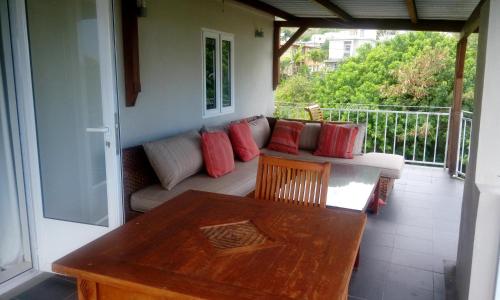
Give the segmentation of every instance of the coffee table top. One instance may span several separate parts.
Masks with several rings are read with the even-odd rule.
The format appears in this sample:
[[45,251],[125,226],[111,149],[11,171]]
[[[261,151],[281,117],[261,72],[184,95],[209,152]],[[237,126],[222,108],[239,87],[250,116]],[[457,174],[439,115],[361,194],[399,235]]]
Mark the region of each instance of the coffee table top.
[[336,207],[364,212],[369,204],[368,202],[378,183],[380,175],[380,169],[373,167],[349,165],[342,165],[332,164],[327,199],[327,206]]
[[358,212],[342,211],[315,207],[301,208],[284,203],[195,191],[188,191],[55,262],[53,266],[53,271],[82,279],[119,288],[139,289],[143,292],[157,297],[219,299],[341,299],[346,298],[351,274],[359,247],[367,215]]

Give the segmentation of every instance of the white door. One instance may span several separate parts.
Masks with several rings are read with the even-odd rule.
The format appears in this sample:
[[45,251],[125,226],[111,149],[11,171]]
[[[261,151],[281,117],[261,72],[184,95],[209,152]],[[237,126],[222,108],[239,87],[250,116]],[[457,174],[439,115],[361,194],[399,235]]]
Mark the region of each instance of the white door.
[[25,32],[26,55],[30,62],[25,64],[25,73],[31,73],[29,83],[23,86],[28,140],[26,144],[30,158],[31,188],[35,211],[36,241],[39,269],[50,272],[52,262],[117,227],[123,222],[121,199],[121,186],[117,137],[118,130],[113,39],[112,0],[28,0],[24,1],[12,0],[16,4],[17,16],[22,19],[23,12],[26,21],[18,20],[18,32]]

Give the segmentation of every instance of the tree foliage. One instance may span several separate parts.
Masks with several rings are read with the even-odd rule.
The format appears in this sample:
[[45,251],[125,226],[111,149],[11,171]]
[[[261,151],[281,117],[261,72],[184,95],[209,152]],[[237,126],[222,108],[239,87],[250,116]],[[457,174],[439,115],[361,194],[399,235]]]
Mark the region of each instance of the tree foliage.
[[[449,34],[429,32],[409,32],[395,37],[385,42],[379,42],[376,46],[364,45],[357,50],[357,55],[346,59],[335,70],[312,75],[302,72],[300,79],[294,80],[293,76],[285,79],[281,83],[276,94],[276,102],[317,103],[324,107],[332,107],[345,103],[380,104],[407,105],[450,106],[452,98],[457,37]],[[465,65],[464,78],[464,109],[472,110],[475,73],[475,59],[477,51],[477,36],[471,36],[469,40]],[[300,83],[300,98],[293,95],[299,81]]]

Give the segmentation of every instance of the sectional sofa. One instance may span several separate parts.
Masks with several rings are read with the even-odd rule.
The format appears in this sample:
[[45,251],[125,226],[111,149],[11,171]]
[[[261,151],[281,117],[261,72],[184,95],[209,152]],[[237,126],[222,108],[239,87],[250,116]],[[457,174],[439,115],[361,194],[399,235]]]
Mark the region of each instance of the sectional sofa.
[[[235,171],[218,178],[213,178],[207,175],[199,161],[201,154],[201,148],[192,147],[198,142],[201,134],[197,131],[191,131],[174,137],[179,140],[176,151],[180,155],[170,154],[168,160],[178,160],[166,162],[176,168],[180,168],[179,172],[184,172],[184,165],[189,166],[194,174],[182,180],[169,190],[165,189],[161,184],[144,150],[146,146],[150,152],[149,144],[124,149],[122,154],[123,162],[124,198],[127,221],[139,214],[147,211],[190,189],[221,193],[232,195],[244,196],[254,192],[258,161],[258,157],[246,162],[235,160]],[[380,193],[382,198],[386,199],[391,190],[395,179],[400,178],[404,165],[404,160],[402,156],[398,155],[378,153],[365,153],[350,159],[315,156],[311,153],[315,150],[321,126],[319,122],[301,121],[306,123],[300,137],[298,155],[290,154],[268,150],[266,146],[270,138],[276,118],[253,117],[247,119],[252,131],[253,138],[262,153],[278,156],[313,161],[329,161],[335,164],[348,164],[370,166],[380,168],[381,172]],[[205,128],[202,130],[225,130],[224,126],[217,128]],[[183,143],[182,139],[187,139],[188,143]],[[152,162],[158,164],[163,162]]]

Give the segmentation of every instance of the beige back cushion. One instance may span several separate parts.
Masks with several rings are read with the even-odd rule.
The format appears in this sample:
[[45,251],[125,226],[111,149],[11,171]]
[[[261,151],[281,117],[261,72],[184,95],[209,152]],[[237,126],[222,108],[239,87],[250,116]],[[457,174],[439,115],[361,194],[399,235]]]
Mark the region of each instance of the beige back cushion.
[[251,129],[253,137],[259,149],[260,149],[266,146],[269,140],[271,133],[271,131],[269,123],[266,117],[259,117],[249,122],[248,123]]
[[305,123],[305,126],[302,131],[300,136],[299,143],[299,149],[304,150],[315,150],[317,147],[317,143],[318,139],[321,129],[321,123]]
[[357,127],[358,129],[358,133],[357,133],[353,148],[353,155],[362,155],[363,153],[363,149],[366,131],[366,125],[364,124],[350,124],[346,126],[353,127]]
[[165,189],[170,190],[177,184],[186,178],[200,172],[203,166],[203,162],[201,148],[201,137],[199,133],[195,131],[191,131],[186,133],[162,140],[147,143],[143,145],[144,149],[151,164],[162,185]]
[[363,149],[366,131],[366,125],[362,124],[358,124],[358,134],[357,134],[353,149],[353,155],[362,155],[363,153]]

